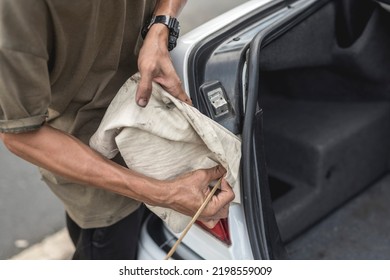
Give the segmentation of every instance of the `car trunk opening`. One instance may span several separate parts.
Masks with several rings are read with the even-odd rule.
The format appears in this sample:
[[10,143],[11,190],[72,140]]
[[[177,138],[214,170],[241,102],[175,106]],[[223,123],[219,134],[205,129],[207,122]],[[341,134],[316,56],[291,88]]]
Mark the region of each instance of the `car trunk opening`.
[[389,173],[390,144],[390,13],[376,2],[368,0],[339,0],[335,1],[317,1],[316,8],[293,24],[280,26],[268,34],[267,38],[258,41],[262,45],[254,72],[250,73],[249,80],[258,78],[258,115],[261,109],[263,116],[264,147],[271,194],[277,222],[283,241],[287,242],[334,209],[384,176]]

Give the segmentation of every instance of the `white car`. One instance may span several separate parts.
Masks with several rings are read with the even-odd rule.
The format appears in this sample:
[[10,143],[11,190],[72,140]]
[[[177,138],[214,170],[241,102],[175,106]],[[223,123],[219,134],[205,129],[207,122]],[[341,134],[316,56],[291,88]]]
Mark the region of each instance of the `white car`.
[[[174,254],[173,259],[272,259],[289,258],[292,250],[286,250],[286,244],[301,238],[300,244],[314,241],[301,239],[303,232],[337,209],[369,187],[390,185],[389,167],[390,154],[390,0],[251,0],[223,14],[181,37],[172,55],[177,70],[196,108],[242,138],[241,192],[242,204],[231,204],[229,217],[211,231],[198,224],[194,225]],[[178,238],[156,216],[150,215],[144,224],[139,249],[139,259],[163,259]],[[347,217],[335,226],[354,237],[357,229],[342,227],[353,218]],[[377,195],[371,206],[381,205],[385,196]],[[383,255],[362,255],[368,258],[390,258],[389,253]],[[383,208],[381,212],[371,212],[387,214],[389,210]],[[388,238],[381,243],[390,244]],[[350,258],[363,257],[351,254]],[[333,255],[325,255],[321,258],[329,258]]]

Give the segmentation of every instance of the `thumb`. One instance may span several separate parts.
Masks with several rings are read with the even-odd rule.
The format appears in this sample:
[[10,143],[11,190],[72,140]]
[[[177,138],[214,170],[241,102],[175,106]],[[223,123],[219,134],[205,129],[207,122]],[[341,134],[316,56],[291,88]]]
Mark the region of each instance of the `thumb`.
[[143,74],[138,85],[136,93],[136,103],[141,107],[146,107],[149,101],[152,91],[152,76],[149,74]]
[[210,180],[217,180],[221,178],[226,172],[226,170],[223,166],[219,165],[216,166],[209,169],[208,168],[209,177],[210,175]]

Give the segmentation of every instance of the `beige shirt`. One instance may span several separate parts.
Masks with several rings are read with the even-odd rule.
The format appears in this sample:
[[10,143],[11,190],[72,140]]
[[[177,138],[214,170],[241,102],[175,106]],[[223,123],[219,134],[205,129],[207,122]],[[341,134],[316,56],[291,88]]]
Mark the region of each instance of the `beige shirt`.
[[[136,72],[136,58],[141,40],[139,35],[141,27],[152,12],[155,2],[145,0],[0,0],[0,132],[15,133],[37,129],[47,120],[52,126],[72,134],[86,143],[97,128],[109,104],[126,79]],[[132,212],[139,205],[135,201],[121,196],[91,187],[76,185],[43,170],[44,179],[63,202],[70,216],[82,227],[98,227],[112,224]]]

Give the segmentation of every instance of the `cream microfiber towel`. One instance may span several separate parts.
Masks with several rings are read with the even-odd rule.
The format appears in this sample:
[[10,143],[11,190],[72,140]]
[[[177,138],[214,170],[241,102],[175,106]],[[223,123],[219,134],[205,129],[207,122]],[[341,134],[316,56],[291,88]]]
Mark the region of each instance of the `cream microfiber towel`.
[[[227,171],[225,178],[232,188],[236,196],[234,202],[240,203],[239,173],[241,153],[241,142],[238,137],[214,121],[202,114],[195,108],[175,98],[165,91],[157,83],[153,83],[152,94],[147,107],[142,109],[134,102],[136,91],[140,78],[139,72],[126,81],[110,104],[98,129],[90,140],[90,146],[107,158],[112,158],[119,152],[127,164],[128,168],[153,178],[161,180],[171,179],[181,174],[198,169],[208,168],[221,164]],[[192,218],[170,209],[145,205],[158,216],[176,233],[181,232]]]

